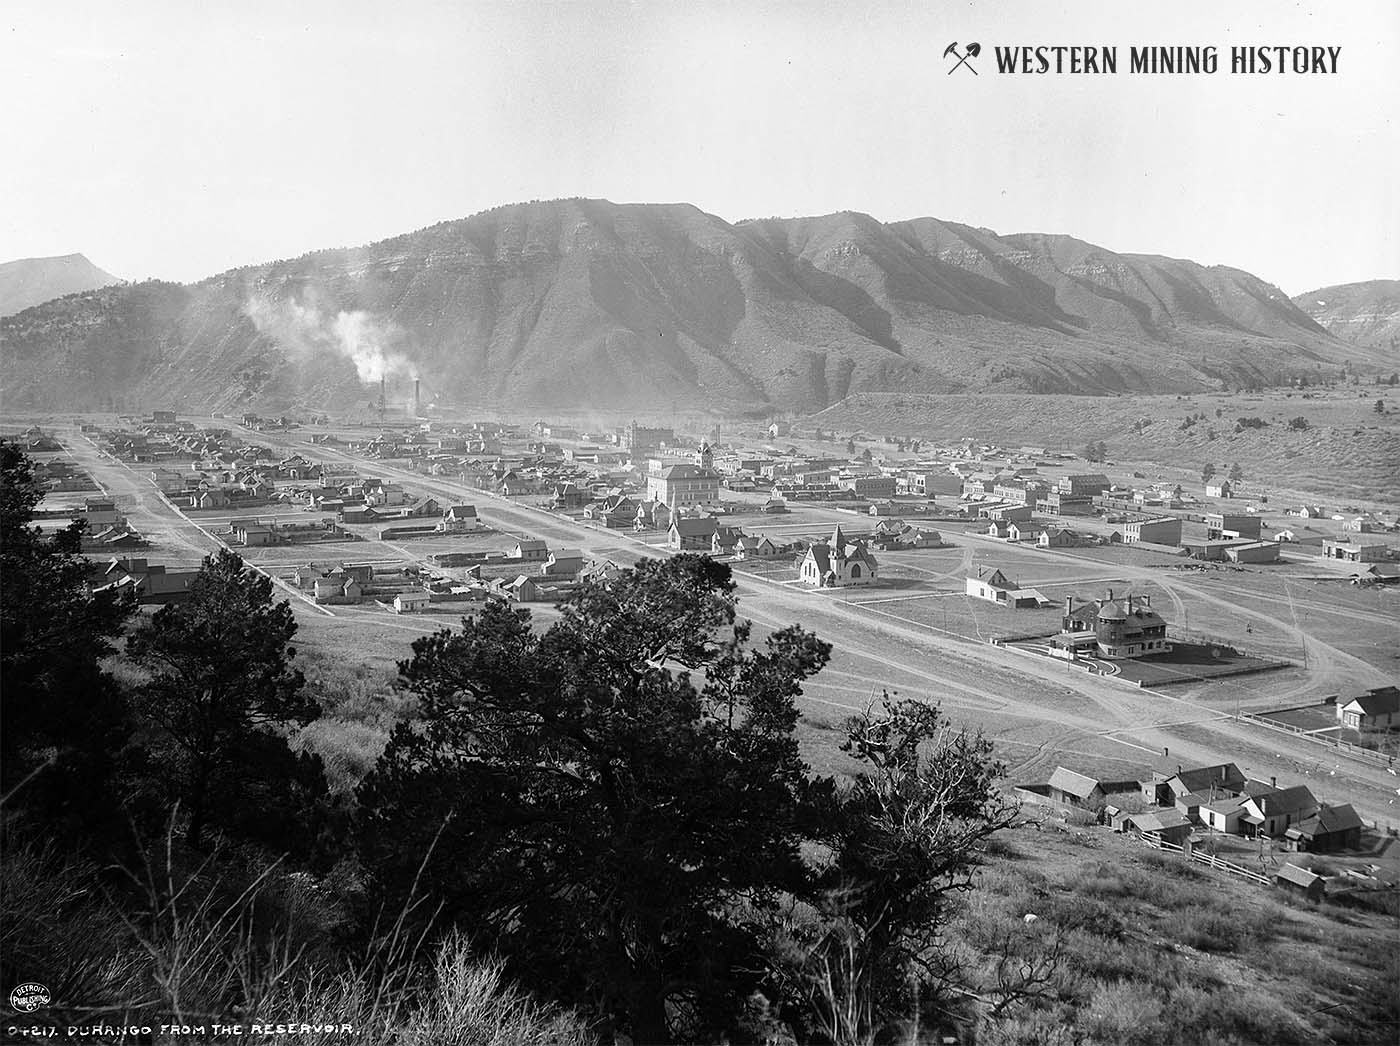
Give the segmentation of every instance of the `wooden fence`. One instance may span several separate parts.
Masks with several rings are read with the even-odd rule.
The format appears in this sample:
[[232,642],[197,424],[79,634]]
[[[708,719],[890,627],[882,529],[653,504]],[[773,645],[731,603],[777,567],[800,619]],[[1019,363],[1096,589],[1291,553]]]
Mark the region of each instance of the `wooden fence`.
[[1290,734],[1367,759],[1379,765],[1390,765],[1394,760],[1393,754],[1387,753],[1357,745],[1325,734],[1269,719],[1261,715],[1249,712],[1239,712],[1239,718],[1276,730]]
[[1157,849],[1177,853],[1184,853],[1189,860],[1204,864],[1214,869],[1224,871],[1260,885],[1268,886],[1271,882],[1268,876],[1194,848],[1183,847],[1147,834],[1137,834],[1136,838],[1142,842]]

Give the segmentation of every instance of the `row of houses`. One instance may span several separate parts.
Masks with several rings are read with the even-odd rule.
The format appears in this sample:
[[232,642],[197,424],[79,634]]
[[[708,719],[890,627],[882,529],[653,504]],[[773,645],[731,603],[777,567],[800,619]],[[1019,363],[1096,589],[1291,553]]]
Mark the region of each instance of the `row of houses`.
[[1233,762],[1181,770],[1169,775],[1156,773],[1145,780],[1104,781],[1058,766],[1046,784],[1022,786],[1017,791],[1030,798],[1101,814],[1102,821],[1119,831],[1132,831],[1178,845],[1205,830],[1229,835],[1270,840],[1289,850],[1330,852],[1358,849],[1364,824],[1350,804],[1329,805],[1319,802],[1305,785],[1279,787],[1275,778],[1267,782],[1248,780]]

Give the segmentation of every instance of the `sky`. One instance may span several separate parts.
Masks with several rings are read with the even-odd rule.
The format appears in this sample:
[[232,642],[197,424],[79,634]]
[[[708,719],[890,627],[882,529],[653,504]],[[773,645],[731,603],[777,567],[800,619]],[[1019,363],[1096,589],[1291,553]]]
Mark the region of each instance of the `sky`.
[[[1400,276],[1400,7],[1396,0],[1342,2],[997,2],[766,0],[395,1],[244,0],[224,5],[173,0],[7,0],[0,8],[0,129],[0,260],[80,252],[122,278],[191,281],[234,267],[330,247],[359,245],[510,202],[580,195],[626,202],[688,202],[728,220],[861,210],[885,222],[927,215],[999,231],[1066,233],[1116,251],[1161,254],[1244,268],[1294,294],[1337,283]],[[1341,46],[1336,75],[1127,76],[1129,46]],[[994,45],[1117,45],[1118,76],[996,75]],[[976,76],[953,66],[944,49],[980,42]]]

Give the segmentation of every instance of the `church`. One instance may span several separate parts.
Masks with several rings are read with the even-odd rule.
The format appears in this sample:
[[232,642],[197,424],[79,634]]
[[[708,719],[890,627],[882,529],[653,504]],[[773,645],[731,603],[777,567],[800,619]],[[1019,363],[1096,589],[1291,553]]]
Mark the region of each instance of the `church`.
[[868,585],[877,582],[878,567],[875,557],[867,551],[863,543],[856,541],[848,541],[837,524],[830,539],[824,544],[815,544],[810,547],[799,565],[799,577],[805,583],[820,587],[839,587]]
[[647,476],[647,500],[664,504],[673,512],[688,505],[708,505],[719,501],[722,477],[713,467],[712,452],[709,443],[702,443],[694,464],[680,463],[657,469]]

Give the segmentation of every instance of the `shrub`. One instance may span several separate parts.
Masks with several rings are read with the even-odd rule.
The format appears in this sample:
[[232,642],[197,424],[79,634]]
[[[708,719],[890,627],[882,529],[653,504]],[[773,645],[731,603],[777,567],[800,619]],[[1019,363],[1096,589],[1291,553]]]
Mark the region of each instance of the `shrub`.
[[1160,925],[1162,932],[1197,950],[1214,953],[1232,953],[1238,951],[1255,936],[1255,930],[1243,921],[1249,917],[1244,914],[1186,908],[1174,912],[1165,918]]
[[1126,1046],[1164,1042],[1160,1025],[1163,1011],[1163,1000],[1151,989],[1119,981],[1115,983],[1100,985],[1094,992],[1080,1022],[1085,1029],[1098,1041]]

